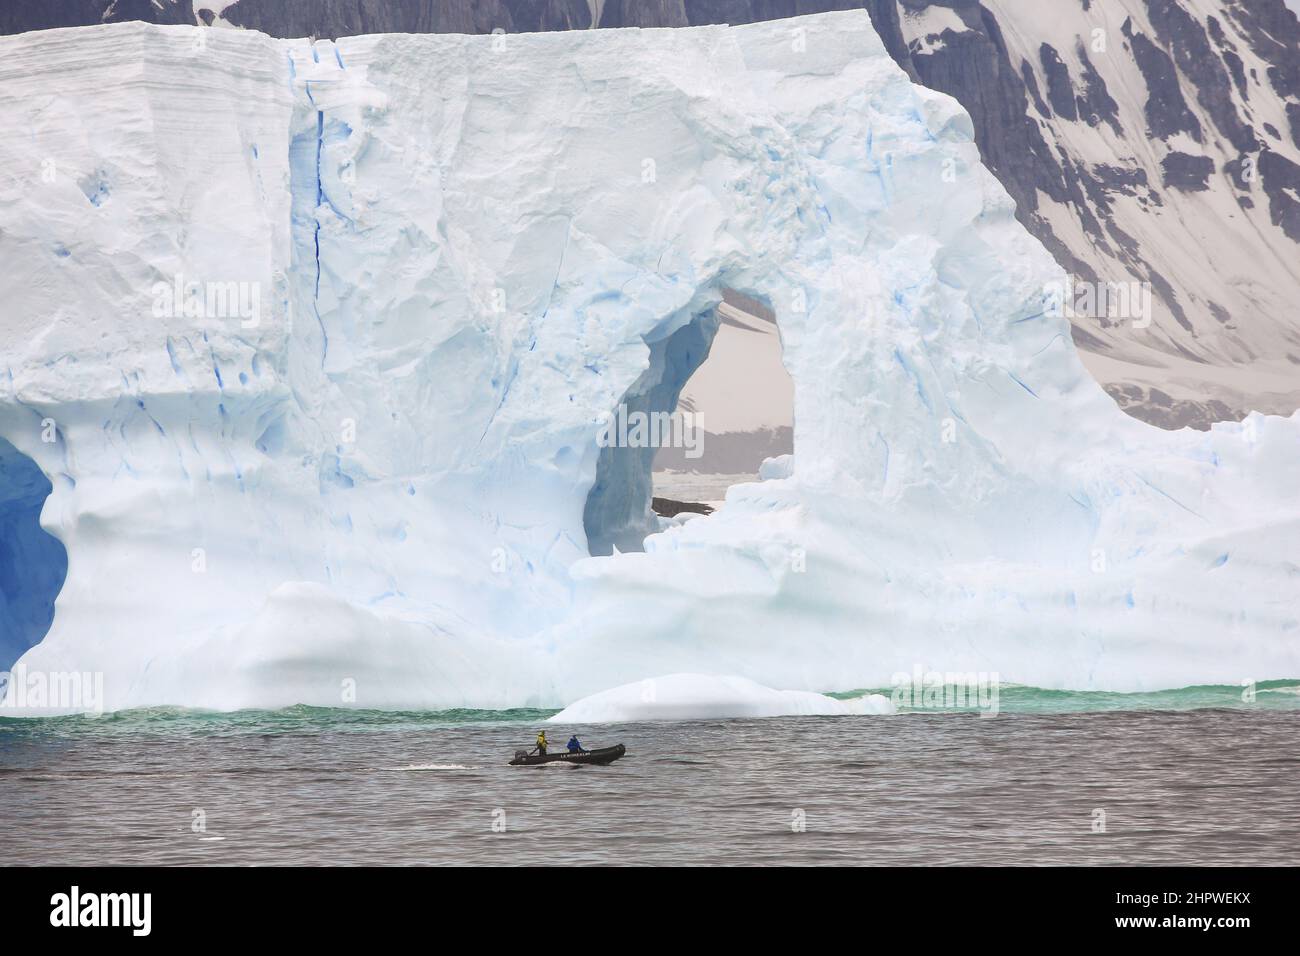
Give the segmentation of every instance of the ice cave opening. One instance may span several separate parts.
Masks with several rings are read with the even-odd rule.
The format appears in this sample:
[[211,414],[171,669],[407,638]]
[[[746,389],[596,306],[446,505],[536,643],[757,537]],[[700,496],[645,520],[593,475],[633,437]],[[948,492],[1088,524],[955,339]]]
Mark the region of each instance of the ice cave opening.
[[627,391],[601,435],[596,480],[585,504],[584,523],[591,555],[644,550],[644,538],[667,525],[712,513],[733,483],[756,480],[765,460],[776,459],[778,471],[792,468],[793,418],[793,383],[784,365],[775,313],[763,301],[730,289],[722,290],[722,302],[682,324],[667,323],[668,332],[648,336],[649,367]]
[[4,439],[0,437],[0,670],[7,671],[25,651],[43,640],[53,621],[55,600],[67,576],[67,553],[62,543],[41,527],[40,514],[52,486],[35,462]]

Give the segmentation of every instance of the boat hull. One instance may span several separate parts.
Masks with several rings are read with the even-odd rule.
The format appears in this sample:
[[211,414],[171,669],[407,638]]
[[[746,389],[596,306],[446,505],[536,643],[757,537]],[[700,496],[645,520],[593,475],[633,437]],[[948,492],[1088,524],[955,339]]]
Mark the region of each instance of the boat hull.
[[610,747],[574,752],[562,751],[554,752],[543,755],[517,752],[514,759],[509,762],[511,766],[538,766],[555,763],[564,763],[584,765],[606,765],[622,757],[625,753],[625,746],[621,743]]

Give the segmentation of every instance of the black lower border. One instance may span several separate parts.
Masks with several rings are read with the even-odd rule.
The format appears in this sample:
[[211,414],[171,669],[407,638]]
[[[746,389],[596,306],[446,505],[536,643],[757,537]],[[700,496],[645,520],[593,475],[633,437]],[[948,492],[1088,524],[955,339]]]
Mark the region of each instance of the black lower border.
[[553,917],[560,925],[583,915],[600,920],[619,912],[634,925],[667,919],[669,913],[732,913],[710,930],[718,937],[774,919],[858,924],[874,939],[975,941],[983,932],[1047,931],[1058,941],[1098,937],[1187,940],[1194,936],[1222,945],[1263,931],[1271,935],[1291,927],[1297,872],[1288,868],[1159,868],[925,869],[858,869],[811,873],[769,869],[665,874],[657,870],[600,874],[527,870],[463,870],[454,874],[426,869],[186,868],[1,868],[7,943],[35,935],[53,941],[76,934],[78,943],[251,941],[336,944],[454,923],[473,938],[472,920],[488,919],[486,934],[502,919],[525,926]]

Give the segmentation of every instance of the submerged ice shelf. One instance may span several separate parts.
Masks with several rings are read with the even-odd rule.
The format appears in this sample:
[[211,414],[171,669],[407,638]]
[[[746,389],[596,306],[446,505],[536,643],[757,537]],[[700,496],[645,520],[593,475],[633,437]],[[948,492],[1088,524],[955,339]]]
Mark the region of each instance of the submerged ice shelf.
[[[949,98],[912,85],[887,55],[863,11],[733,27],[481,37],[438,35],[278,41],[254,33],[126,24],[0,38],[0,113],[17,135],[0,144],[0,247],[6,264],[0,342],[0,434],[50,482],[40,523],[66,549],[67,577],[4,582],[58,601],[50,632],[21,658],[30,671],[102,671],[107,706],[556,707],[617,685],[668,672],[734,674],[771,687],[825,692],[880,685],[918,663],[1045,687],[1131,690],[1300,675],[1299,418],[1255,417],[1206,432],[1165,433],[1124,416],[1082,368],[1050,292],[1063,273],[1015,220],[1008,195],[980,165],[968,116]],[[596,436],[620,401],[666,410],[707,348],[724,288],[773,308],[795,393],[795,455],[764,481],[733,488],[720,511],[648,538],[644,552],[596,557],[648,529],[649,458],[627,448],[602,458]],[[158,310],[159,287],[226,288],[225,307]]]

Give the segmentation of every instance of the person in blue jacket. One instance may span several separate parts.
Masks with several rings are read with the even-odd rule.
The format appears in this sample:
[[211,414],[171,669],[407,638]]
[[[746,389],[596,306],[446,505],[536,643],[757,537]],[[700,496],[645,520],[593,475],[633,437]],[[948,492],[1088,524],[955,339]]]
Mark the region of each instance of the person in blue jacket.
[[575,734],[571,736],[567,744],[567,748],[569,752],[574,753],[583,752],[584,749]]

